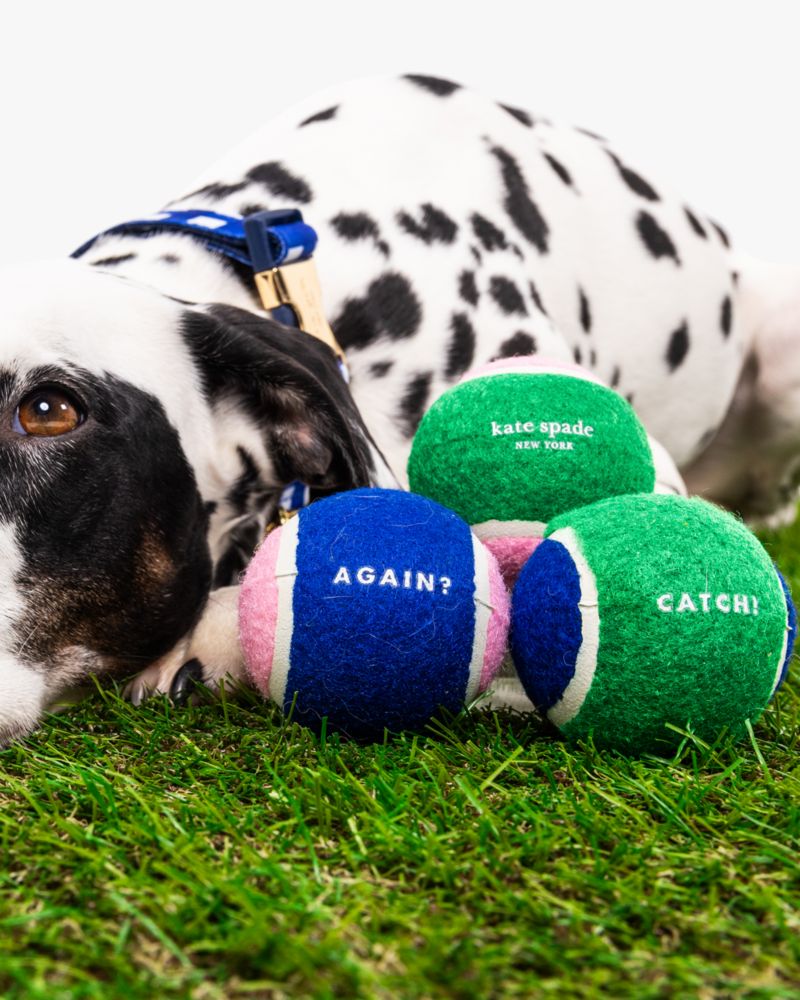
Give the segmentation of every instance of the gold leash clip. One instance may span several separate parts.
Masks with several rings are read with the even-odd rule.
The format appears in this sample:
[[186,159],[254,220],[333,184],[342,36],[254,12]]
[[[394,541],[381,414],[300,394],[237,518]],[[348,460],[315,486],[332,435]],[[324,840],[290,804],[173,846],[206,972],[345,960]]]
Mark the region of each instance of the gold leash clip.
[[332,349],[341,363],[345,362],[344,352],[337,341],[323,311],[321,289],[314,261],[310,259],[256,273],[255,282],[264,309],[270,311],[282,306],[288,306],[295,312],[299,328],[320,340]]

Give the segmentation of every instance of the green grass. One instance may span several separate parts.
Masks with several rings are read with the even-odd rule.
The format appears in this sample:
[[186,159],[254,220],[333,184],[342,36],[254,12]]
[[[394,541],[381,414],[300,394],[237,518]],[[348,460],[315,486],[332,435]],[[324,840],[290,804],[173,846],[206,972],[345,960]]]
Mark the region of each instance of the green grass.
[[[629,760],[588,747],[570,748],[543,735],[535,723],[494,716],[465,717],[430,734],[366,748],[335,738],[319,741],[252,697],[177,710],[161,699],[136,710],[109,690],[48,721],[31,739],[0,754],[0,997],[67,998],[440,997],[797,997],[800,992],[800,683],[792,679],[746,744],[703,747],[688,742],[672,761]],[[763,537],[800,592],[800,526]]]

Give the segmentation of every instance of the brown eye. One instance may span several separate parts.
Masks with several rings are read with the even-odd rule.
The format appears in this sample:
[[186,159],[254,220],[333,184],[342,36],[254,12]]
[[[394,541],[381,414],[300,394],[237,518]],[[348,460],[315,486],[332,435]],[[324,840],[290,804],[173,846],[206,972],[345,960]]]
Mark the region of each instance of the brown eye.
[[83,421],[83,415],[76,401],[64,390],[53,387],[45,387],[29,393],[20,403],[15,414],[14,429],[20,434],[40,436],[56,436],[64,434],[76,428]]

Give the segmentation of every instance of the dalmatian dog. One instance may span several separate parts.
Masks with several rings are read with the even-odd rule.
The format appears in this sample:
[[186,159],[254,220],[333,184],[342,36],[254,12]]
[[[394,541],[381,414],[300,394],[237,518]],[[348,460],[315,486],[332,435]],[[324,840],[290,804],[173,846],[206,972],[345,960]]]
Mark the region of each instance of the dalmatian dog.
[[0,742],[29,733],[49,706],[90,675],[139,676],[128,688],[135,702],[156,691],[179,696],[192,676],[212,687],[223,677],[242,677],[236,632],[237,581],[274,510],[282,486],[299,479],[321,493],[365,485],[402,486],[412,436],[425,409],[472,366],[500,357],[540,354],[579,362],[630,400],[656,442],[662,488],[682,489],[679,466],[690,489],[761,520],[792,515],[800,466],[800,364],[793,346],[800,320],[797,269],[772,267],[733,253],[720,226],[640,172],[603,138],[496,102],[441,78],[410,75],[340,86],[283,114],[200,177],[168,206],[243,216],[265,209],[299,208],[320,236],[316,259],[327,317],[348,358],[352,379],[346,387],[329,348],[308,334],[278,324],[260,306],[251,275],[188,234],[105,235],[82,258],[15,267],[0,275],[0,620]]

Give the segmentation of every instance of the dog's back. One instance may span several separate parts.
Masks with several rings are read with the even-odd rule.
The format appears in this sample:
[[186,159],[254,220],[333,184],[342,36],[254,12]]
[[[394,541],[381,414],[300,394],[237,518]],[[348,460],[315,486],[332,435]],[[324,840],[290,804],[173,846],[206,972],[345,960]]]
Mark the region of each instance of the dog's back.
[[[403,473],[410,439],[425,408],[472,364],[500,355],[543,353],[572,358],[587,366],[633,402],[651,433],[662,442],[680,465],[689,462],[708,442],[728,409],[741,366],[745,335],[737,322],[736,285],[724,230],[659,184],[644,178],[601,137],[502,105],[448,81],[414,75],[345,84],[285,112],[202,174],[171,207],[206,207],[235,216],[266,208],[299,206],[320,234],[318,258],[326,310],[353,369],[353,393],[366,420],[399,475]],[[127,273],[148,277],[149,261],[127,263]],[[177,263],[170,279],[176,295],[184,290]]]

